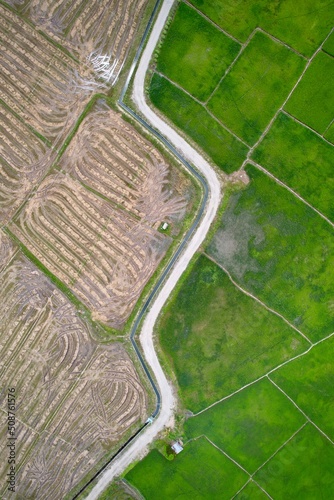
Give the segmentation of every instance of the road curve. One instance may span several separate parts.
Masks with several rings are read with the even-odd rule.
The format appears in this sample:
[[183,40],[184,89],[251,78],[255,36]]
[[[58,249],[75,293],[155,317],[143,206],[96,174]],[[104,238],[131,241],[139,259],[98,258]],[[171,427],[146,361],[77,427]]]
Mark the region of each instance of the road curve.
[[100,477],[97,483],[88,496],[87,500],[95,500],[115,477],[121,474],[129,464],[143,455],[147,447],[161,430],[172,422],[175,406],[175,398],[171,387],[161,367],[155,351],[153,339],[153,329],[160,311],[195,252],[204,239],[213,220],[219,205],[221,195],[219,181],[213,169],[198,152],[193,149],[185,140],[150,109],[145,100],[144,89],[144,82],[149,63],[163,27],[173,4],[173,0],[165,0],[162,6],[144,51],[141,57],[134,81],[133,96],[136,105],[147,121],[153,125],[184,157],[198,169],[208,182],[209,196],[204,215],[201,221],[185,249],[179,258],[165,283],[156,297],[147,314],[142,327],[139,339],[147,362],[155,376],[161,395],[161,406],[159,415],[155,418],[152,424],[147,426],[143,432],[115,459]]

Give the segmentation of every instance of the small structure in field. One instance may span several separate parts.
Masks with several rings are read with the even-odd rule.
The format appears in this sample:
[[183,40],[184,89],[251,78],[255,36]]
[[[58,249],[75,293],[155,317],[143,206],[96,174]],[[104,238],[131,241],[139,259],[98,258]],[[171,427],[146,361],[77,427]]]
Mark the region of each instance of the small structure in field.
[[163,229],[161,230],[166,230],[168,228],[169,224],[167,222],[163,222],[161,228]]
[[183,452],[183,446],[182,446],[180,441],[177,441],[171,444],[171,448],[175,454],[179,454],[182,450]]

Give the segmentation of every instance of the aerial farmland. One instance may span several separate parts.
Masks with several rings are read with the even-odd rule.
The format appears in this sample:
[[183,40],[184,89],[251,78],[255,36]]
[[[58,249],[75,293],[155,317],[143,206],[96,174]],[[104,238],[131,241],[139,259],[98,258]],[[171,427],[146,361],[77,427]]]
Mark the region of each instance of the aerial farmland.
[[[333,383],[334,281],[333,266],[334,247],[333,182],[334,147],[333,138],[333,6],[322,1],[274,2],[251,0],[243,2],[194,0],[173,5],[150,65],[147,93],[158,116],[163,117],[209,161],[215,164],[223,184],[223,199],[208,237],[194,257],[160,315],[154,330],[160,341],[160,357],[178,391],[178,409],[175,427],[163,431],[147,456],[128,470],[117,489],[133,486],[133,499],[139,492],[146,500],[181,498],[254,500],[296,498],[314,500],[334,497]],[[181,444],[181,452],[170,445]]]
[[112,105],[113,87],[147,15],[147,2],[82,2],[13,1],[1,4],[1,168],[0,199],[1,206],[0,275],[2,300],[0,337],[1,407],[3,415],[9,415],[9,426],[0,426],[0,455],[5,458],[9,441],[12,462],[2,461],[0,471],[0,498],[68,499],[144,424],[154,407],[154,400],[140,364],[126,341],[130,317],[144,290],[149,290],[150,278],[159,276],[160,265],[184,230],[184,221],[192,204],[193,182],[167,160],[160,150]]
[[0,86],[0,290],[2,307],[0,313],[0,457],[0,498],[45,500],[176,499],[230,500],[287,499],[317,500],[334,498],[334,342],[334,213],[333,209],[334,117],[334,9],[326,0],[253,0],[130,0],[5,0],[0,2],[1,75]]

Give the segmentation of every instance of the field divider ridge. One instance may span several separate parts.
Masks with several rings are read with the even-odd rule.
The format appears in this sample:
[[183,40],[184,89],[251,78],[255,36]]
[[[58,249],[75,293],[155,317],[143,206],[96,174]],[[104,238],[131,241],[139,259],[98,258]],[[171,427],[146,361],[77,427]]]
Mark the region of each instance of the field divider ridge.
[[245,42],[246,43],[242,44],[239,52],[231,63],[225,71],[224,73],[218,82],[216,86],[204,103],[206,106],[208,103],[215,93],[223,80],[231,70],[236,63],[238,59],[239,59],[246,48],[257,31],[255,29],[249,36]]
[[[309,126],[295,117],[284,109],[282,109],[282,113],[293,120],[295,123],[299,124],[308,129],[315,134],[321,139],[333,147],[333,143],[332,143],[325,138],[324,135],[322,135],[314,129]],[[334,121],[334,117],[333,119],[327,127],[323,134],[325,134],[328,129]]]
[[267,310],[272,313],[281,318],[286,324],[292,328],[299,334],[312,346],[314,345],[312,342],[304,333],[291,323],[282,315],[273,309],[268,306],[258,298],[254,295],[243,288],[236,282],[233,279],[229,272],[220,264],[212,257],[205,252],[203,252],[204,255],[224,271],[234,286],[238,288],[242,292],[248,296],[256,301]]
[[292,404],[300,411],[307,420],[306,424],[307,423],[310,423],[333,445],[334,445],[334,443],[326,433],[311,420],[308,416],[283,389],[270,378],[269,374],[268,373],[267,377],[270,382],[285,396],[289,399]]
[[187,0],[183,0],[183,2],[193,9],[206,20],[220,31],[226,35],[228,37],[237,43],[242,46],[245,42],[244,43],[239,40],[232,35],[212,20],[212,19],[202,12],[194,5]]
[[165,79],[170,83],[186,94],[192,99],[204,108],[209,115],[221,126],[236,139],[243,144],[244,144],[249,150],[251,146],[238,136],[231,130],[212,113],[207,107],[205,103],[199,100],[191,94],[181,86],[180,85],[169,78],[164,74],[158,71],[155,71],[156,74]]
[[276,183],[280,185],[286,189],[290,192],[302,202],[315,212],[321,217],[330,225],[334,228],[334,223],[323,214],[317,209],[303,198],[295,191],[276,177],[262,166],[256,162],[250,159],[246,162],[252,165],[256,168],[264,173],[269,177],[273,179]]
[[275,452],[261,465],[258,467],[252,475],[252,477],[260,470],[281,450],[301,431],[308,423],[309,423],[307,419],[301,426],[301,427],[294,432]]
[[251,474],[241,465],[224,451],[213,442],[204,434],[205,439],[214,447],[219,451],[231,461],[239,468],[242,470],[251,478]]
[[317,54],[321,51],[324,44],[331,35],[334,29],[333,27],[332,29],[327,35],[316,50],[311,57],[307,62],[304,68],[299,77],[281,106],[278,109],[275,113],[265,129],[259,138],[256,142],[250,149],[247,155],[247,157],[244,161],[242,167],[244,167],[250,159],[253,152],[262,141],[270,129],[277,117],[280,112],[281,112],[293,93],[296,88],[302,79],[307,70]]

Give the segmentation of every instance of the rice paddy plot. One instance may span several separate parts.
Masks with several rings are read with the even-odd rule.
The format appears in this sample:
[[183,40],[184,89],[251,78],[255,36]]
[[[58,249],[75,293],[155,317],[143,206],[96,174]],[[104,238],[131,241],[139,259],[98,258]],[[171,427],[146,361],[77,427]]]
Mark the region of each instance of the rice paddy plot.
[[305,66],[305,62],[302,58],[282,44],[276,42],[264,33],[257,31],[230,71],[223,79],[208,103],[208,109],[223,123],[232,131],[249,145],[253,145],[260,136],[277,110],[283,103]]
[[272,374],[271,378],[289,395],[314,423],[319,426],[334,442],[334,368],[333,364],[334,350],[334,338],[331,337],[313,348],[310,352],[281,368]]
[[153,104],[169,118],[172,122],[189,136],[217,165],[221,169],[228,174],[239,169],[247,153],[248,148],[225,129],[213,118],[210,115],[205,108],[180,89],[158,74],[154,74],[150,86],[150,97]]
[[268,133],[252,155],[254,160],[294,190],[313,206],[334,222],[333,196],[334,188],[334,173],[333,169],[334,159],[334,148],[309,129],[296,122],[288,116],[282,113],[277,118]]
[[248,478],[247,474],[207,441],[204,437],[186,444],[184,449],[173,461],[169,461],[154,448],[145,458],[126,474],[125,479],[140,491],[146,500],[169,500],[175,498],[224,500],[230,499],[242,486]]
[[158,326],[160,344],[175,371],[180,389],[180,394],[185,406],[192,411],[196,412],[247,384],[282,362],[306,350],[308,346],[307,341],[275,315],[269,312],[234,286],[222,269],[203,255],[197,261],[167,307]]
[[334,121],[328,128],[326,132],[324,133],[324,137],[328,140],[334,144]]
[[306,124],[321,134],[323,134],[334,118],[334,95],[333,91],[334,69],[334,58],[323,52],[319,52],[309,67],[284,108],[299,120]]
[[187,4],[181,3],[165,38],[158,59],[157,70],[163,73],[169,78],[177,83],[199,100],[205,100],[212,92],[227,68],[232,62],[240,49],[240,45],[226,35]]
[[210,408],[199,415],[189,418],[185,424],[185,433],[188,439],[204,435],[217,446],[235,460],[251,474],[257,469],[305,423],[306,419],[282,393],[266,378],[265,378],[228,399]]
[[326,0],[300,0],[296,2],[292,0],[269,2],[265,0],[245,0],[241,1],[231,0],[215,0],[208,2],[201,0],[191,0],[191,3],[219,25],[241,41],[245,42],[254,29],[259,26],[306,56],[310,57],[332,28],[334,21],[333,3]]
[[326,438],[315,429],[311,424],[308,424],[288,443],[260,470],[255,474],[254,478],[271,496],[277,500],[293,499],[298,500],[313,500],[322,498],[327,499],[334,497],[334,479],[333,475],[334,461],[334,448]]
[[259,486],[257,486],[252,480],[247,483],[247,485],[232,499],[236,500],[268,500],[268,496],[263,492]]
[[315,342],[334,331],[334,313],[332,303],[334,289],[334,247],[333,228],[315,212],[286,189],[252,166],[247,166],[246,171],[252,180],[245,190],[232,196],[222,217],[221,224],[209,246],[208,253],[226,268],[240,285],[258,297],[269,306],[281,314]]
[[333,56],[334,56],[334,31],[326,41],[324,45],[323,46],[323,50],[329,54]]

